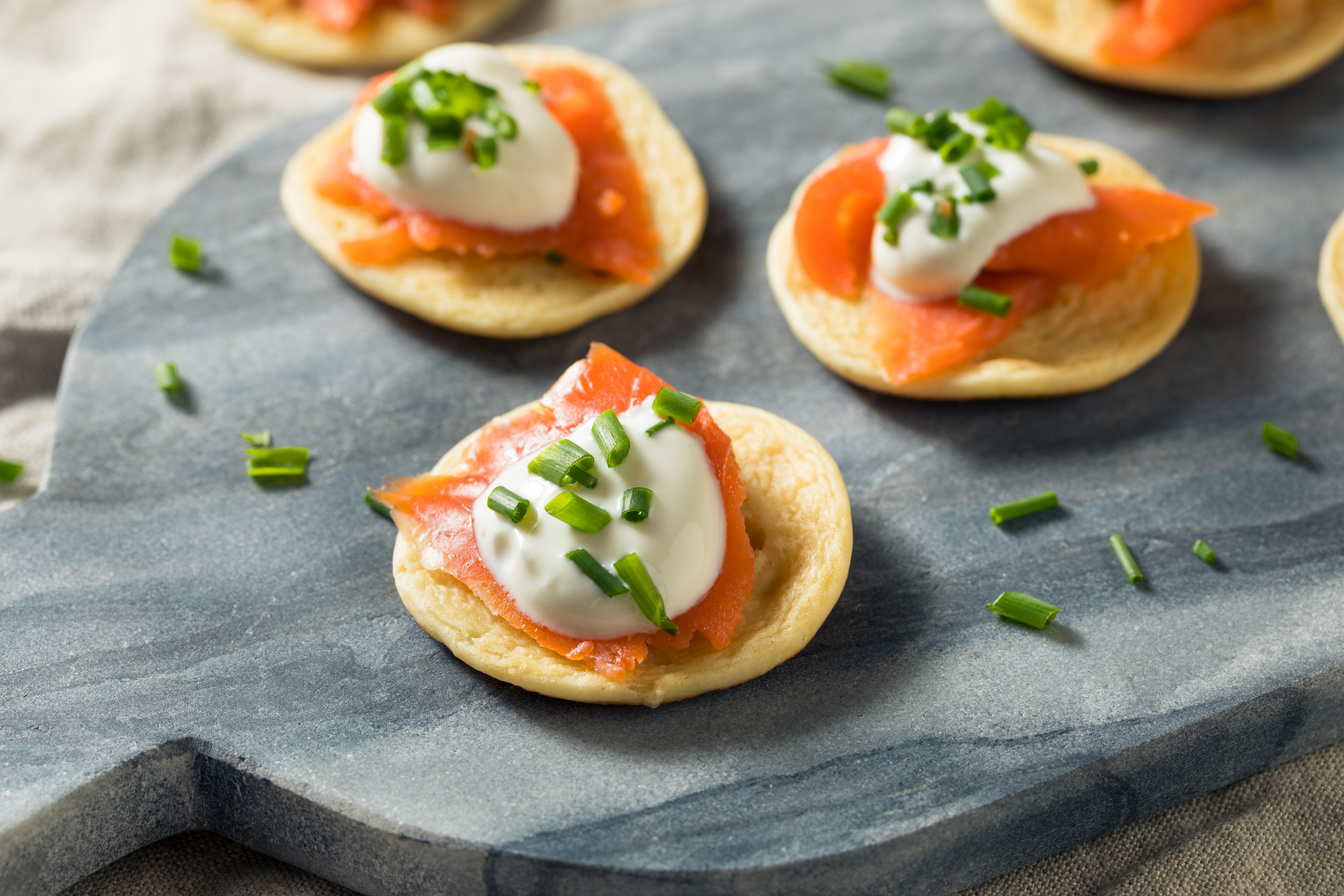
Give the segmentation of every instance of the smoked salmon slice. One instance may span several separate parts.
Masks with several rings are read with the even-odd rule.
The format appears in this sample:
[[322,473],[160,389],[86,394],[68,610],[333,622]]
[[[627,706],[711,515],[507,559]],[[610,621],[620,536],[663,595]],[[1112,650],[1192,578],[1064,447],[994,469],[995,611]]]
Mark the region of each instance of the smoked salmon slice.
[[1098,46],[1098,53],[1108,61],[1125,64],[1141,63],[1154,61],[1194,37],[1197,33],[1219,17],[1248,4],[1252,0],[1128,0],[1112,18]]
[[456,11],[459,0],[301,0],[301,7],[322,28],[333,31],[349,31],[355,29],[376,7],[400,8],[417,16],[432,21],[441,22],[452,18]]
[[579,639],[558,633],[527,618],[487,569],[477,547],[472,520],[472,504],[507,466],[568,434],[580,424],[609,408],[620,413],[656,394],[667,383],[605,345],[594,342],[586,358],[571,366],[541,399],[538,406],[520,414],[490,422],[469,447],[456,473],[391,480],[373,494],[382,502],[407,518],[418,536],[443,555],[443,569],[463,583],[498,616],[535,639],[540,646],[585,664],[608,679],[618,680],[645,659],[650,649],[683,649],[698,631],[717,649],[726,647],[739,623],[754,580],[754,558],[741,509],[746,493],[729,439],[704,409],[689,429],[701,438],[709,461],[719,481],[726,518],[726,542],[723,564],[716,581],[697,604],[674,619],[679,631],[675,637],[664,632],[640,633],[607,640]]

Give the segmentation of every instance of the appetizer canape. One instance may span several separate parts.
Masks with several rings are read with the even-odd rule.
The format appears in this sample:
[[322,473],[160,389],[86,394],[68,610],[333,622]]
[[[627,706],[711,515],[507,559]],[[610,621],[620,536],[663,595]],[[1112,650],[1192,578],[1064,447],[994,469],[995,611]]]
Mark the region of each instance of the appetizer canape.
[[1097,80],[1166,93],[1206,97],[1243,96],[1271,91],[1300,80],[1326,64],[1344,49],[1344,4],[1334,0],[1066,0],[987,0],[987,6],[1002,27],[1023,44],[1066,69]]
[[434,47],[486,33],[523,1],[519,0],[193,0],[200,14],[241,44],[261,54],[287,62],[318,67],[375,69],[398,65]]
[[1121,151],[1093,141],[1033,133],[1023,116],[992,97],[973,110],[922,115],[897,107],[886,115],[892,135],[847,147],[817,168],[800,186],[770,239],[767,262],[770,284],[794,333],[824,364],[847,379],[874,390],[917,397],[957,399],[1054,395],[1098,389],[1133,371],[1164,349],[1182,326],[1196,298],[1201,263],[1190,223],[1215,212],[1212,206],[1166,192],[1154,177]]
[[282,175],[281,201],[297,232],[346,278],[369,294],[443,327],[491,337],[522,338],[558,333],[636,303],[672,275],[687,259],[699,241],[706,215],[706,191],[694,156],[654,99],[626,70],[594,56],[564,47],[456,44],[436,49],[398,71],[374,79],[347,113],[300,148]]
[[1333,225],[1327,236],[1322,249],[1319,266],[1318,285],[1325,308],[1341,338],[1344,339],[1344,216],[1340,216]]
[[767,672],[806,645],[835,604],[847,576],[853,538],[847,492],[835,463],[817,442],[797,427],[757,408],[704,402],[680,393],[605,345],[596,344],[541,399],[496,419],[454,446],[427,475],[388,482],[373,495],[390,508],[399,529],[393,572],[402,601],[419,624],[460,659],[488,675],[540,693],[577,701],[655,705],[738,684]]

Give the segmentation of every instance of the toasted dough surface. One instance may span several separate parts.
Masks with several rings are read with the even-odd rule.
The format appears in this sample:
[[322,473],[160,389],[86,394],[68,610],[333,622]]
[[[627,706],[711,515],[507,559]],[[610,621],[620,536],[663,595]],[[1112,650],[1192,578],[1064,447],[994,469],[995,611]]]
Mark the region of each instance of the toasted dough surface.
[[1213,22],[1189,42],[1151,63],[1122,65],[1108,62],[1095,53],[1104,29],[1119,7],[1117,0],[986,0],[989,10],[1004,29],[1022,43],[1062,67],[1093,79],[1159,92],[1200,97],[1232,97],[1268,92],[1302,79],[1330,61],[1344,49],[1344,4],[1337,0],[1258,0]]
[[1327,236],[1322,249],[1319,267],[1318,285],[1325,308],[1341,338],[1344,339],[1344,214],[1333,225]]
[[392,265],[355,265],[338,248],[341,241],[369,236],[379,228],[376,219],[359,209],[341,206],[318,195],[313,186],[336,152],[349,140],[354,113],[347,113],[302,146],[284,169],[281,186],[281,203],[298,233],[341,274],[365,292],[432,323],[458,331],[499,338],[528,338],[568,331],[588,321],[633,305],[671,277],[691,255],[703,231],[707,208],[706,189],[693,153],[650,93],[628,72],[611,62],[575,49],[543,46],[505,46],[508,56],[524,70],[548,62],[579,66],[598,76],[620,120],[624,139],[643,176],[653,222],[660,238],[661,262],[648,285],[578,270],[574,265],[552,266],[539,257],[485,259],[442,252],[423,254]]
[[291,63],[323,68],[368,69],[395,67],[436,46],[484,34],[520,5],[523,0],[464,0],[454,20],[439,24],[397,9],[379,10],[368,24],[349,32],[335,32],[319,27],[293,3],[282,0],[193,0],[198,11],[209,21],[230,35],[235,41],[263,55]]
[[[1128,374],[1161,352],[1177,334],[1191,311],[1198,291],[1201,261],[1192,231],[1148,249],[1120,276],[1095,291],[1068,284],[1060,289],[1049,306],[1028,316],[1016,332],[976,358],[943,373],[901,385],[888,383],[872,344],[868,321],[871,299],[841,299],[820,288],[807,277],[797,259],[793,235],[796,210],[811,179],[835,163],[838,154],[819,166],[796,190],[788,210],[772,231],[767,254],[767,273],[777,301],[796,337],[830,369],[855,383],[877,391],[921,398],[954,399],[1050,396],[1098,389]],[[1101,166],[1091,182],[1161,189],[1161,183],[1127,154],[1100,142],[1039,133],[1033,138],[1073,159],[1097,158]]]
[[[448,646],[459,659],[488,675],[538,693],[581,702],[657,705],[736,685],[763,674],[801,650],[820,627],[837,600],[847,577],[852,547],[852,526],[847,492],[838,468],[826,450],[803,430],[767,412],[735,404],[711,402],[707,405],[716,423],[730,436],[747,494],[743,512],[755,554],[755,584],[731,643],[720,651],[698,636],[686,650],[651,650],[646,660],[619,681],[610,681],[581,663],[547,650],[494,614],[464,585],[448,573],[422,566],[415,544],[399,534],[393,560],[396,586],[410,614],[431,636]],[[435,466],[434,473],[448,472],[459,462],[479,430],[451,449]]]

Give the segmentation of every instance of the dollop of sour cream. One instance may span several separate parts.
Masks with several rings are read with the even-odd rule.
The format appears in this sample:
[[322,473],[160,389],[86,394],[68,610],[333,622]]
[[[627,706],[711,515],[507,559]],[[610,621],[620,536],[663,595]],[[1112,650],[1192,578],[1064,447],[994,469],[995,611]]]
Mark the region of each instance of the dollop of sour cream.
[[[976,148],[955,163],[948,163],[922,140],[894,134],[878,162],[884,176],[887,197],[925,179],[932,181],[934,194],[912,193],[916,208],[899,222],[897,245],[885,241],[886,226],[879,224],[873,234],[870,278],[884,294],[901,301],[923,301],[955,296],[979,274],[998,246],[1058,214],[1092,208],[1097,203],[1081,170],[1070,159],[1031,140],[1020,152],[997,148],[985,143],[986,128],[958,113],[950,117],[960,128],[976,137]],[[987,161],[1001,172],[989,182],[998,197],[988,202],[958,202],[959,235],[943,239],[930,232],[931,213],[939,195],[966,196],[968,189],[960,174],[961,168]]]
[[[526,470],[535,453],[511,465],[490,484],[473,505],[473,523],[478,549],[487,568],[529,618],[555,631],[577,638],[604,639],[657,630],[642,614],[628,593],[611,599],[564,554],[582,547],[611,572],[614,562],[635,551],[662,595],[669,619],[696,605],[716,580],[722,566],[726,542],[726,526],[720,485],[698,436],[680,425],[667,426],[650,437],[645,431],[661,419],[651,409],[652,399],[618,416],[632,444],[627,458],[615,468],[607,468],[591,431],[592,420],[586,421],[565,437],[594,455],[598,484],[593,490],[574,485],[564,489]],[[543,506],[561,491],[572,491],[609,512],[612,520],[598,533],[588,535],[549,515]],[[523,522],[515,524],[487,507],[489,493],[501,485],[532,502]],[[622,495],[627,487],[650,488],[654,494],[648,519],[630,524],[620,517]]]
[[462,148],[430,150],[427,145],[428,127],[413,114],[408,118],[406,159],[396,167],[383,162],[383,118],[367,103],[357,113],[352,140],[352,170],[398,206],[472,224],[520,232],[559,224],[568,216],[576,194],[579,169],[578,151],[571,137],[524,83],[527,76],[496,47],[469,42],[442,46],[423,55],[420,61],[426,70],[460,74],[498,91],[496,99],[517,124],[516,138],[500,142],[497,164],[484,170],[475,165],[469,153]]

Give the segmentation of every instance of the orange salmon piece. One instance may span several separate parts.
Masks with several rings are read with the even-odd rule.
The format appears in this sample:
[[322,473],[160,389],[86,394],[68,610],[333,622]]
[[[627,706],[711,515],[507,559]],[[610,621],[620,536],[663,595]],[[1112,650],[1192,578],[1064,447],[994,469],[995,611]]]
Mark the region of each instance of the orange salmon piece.
[[456,11],[459,0],[301,0],[302,9],[323,29],[334,31],[348,32],[359,26],[375,8],[380,6],[400,8],[414,15],[432,21],[442,22],[452,18]]
[[1201,30],[1219,17],[1248,4],[1252,0],[1129,0],[1112,18],[1098,46],[1098,54],[1110,62],[1125,64],[1143,63],[1154,61],[1192,38]]
[[810,279],[831,294],[857,299],[867,278],[871,255],[871,241],[875,215],[883,203],[885,182],[877,163],[890,138],[875,138],[846,149],[838,163],[814,179],[805,192],[795,217],[794,242],[799,264]]
[[754,580],[754,558],[741,510],[745,492],[729,438],[703,409],[690,430],[703,439],[706,455],[719,480],[726,518],[726,541],[723,565],[715,582],[696,605],[674,619],[680,631],[675,637],[664,632],[638,633],[612,639],[578,639],[554,631],[527,618],[487,569],[477,548],[471,513],[472,504],[507,466],[564,436],[586,420],[609,408],[619,414],[655,394],[666,382],[603,344],[593,343],[586,358],[571,366],[541,399],[539,406],[511,418],[500,418],[487,425],[469,447],[456,473],[391,480],[373,494],[383,503],[407,517],[444,559],[442,568],[463,583],[498,616],[535,639],[540,646],[585,664],[605,677],[617,681],[646,658],[650,648],[679,649],[687,647],[697,631],[719,649],[726,647],[739,623]]

